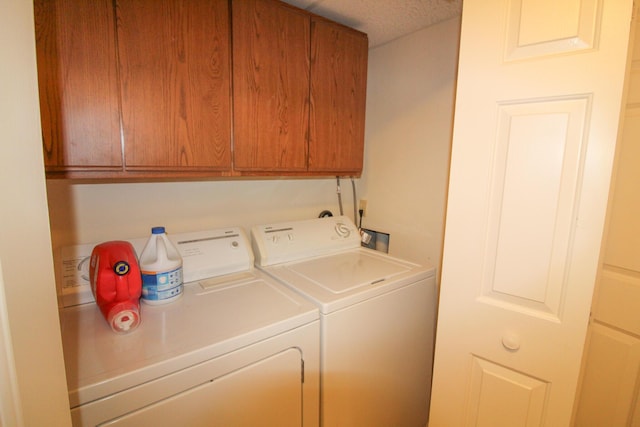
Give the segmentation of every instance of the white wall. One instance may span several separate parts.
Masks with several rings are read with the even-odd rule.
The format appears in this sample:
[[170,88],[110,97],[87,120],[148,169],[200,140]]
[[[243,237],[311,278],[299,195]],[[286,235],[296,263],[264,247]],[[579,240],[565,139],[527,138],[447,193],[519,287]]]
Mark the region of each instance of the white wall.
[[70,425],[69,409],[58,320],[46,201],[39,119],[32,1],[4,0],[0,4],[0,124],[0,230],[0,302],[0,349],[3,363],[0,380],[0,424],[11,426],[61,426]]
[[[338,216],[339,210],[336,193],[336,178],[325,179],[206,181],[87,184],[64,180],[49,180],[47,184],[52,235],[55,247],[79,243],[90,243],[114,239],[142,237],[149,235],[151,226],[162,225],[166,227],[168,234],[230,226],[242,226],[248,233],[251,226],[271,222],[316,218],[322,210],[328,209]],[[348,182],[349,194],[343,194],[344,204],[349,203],[344,212],[352,217],[350,181],[345,179],[340,181],[344,190]]]
[[424,29],[369,51],[365,163],[361,187],[361,198],[367,199],[367,215],[363,220],[363,227],[391,233],[389,251],[393,255],[423,263],[428,262],[439,268],[441,263],[451,138],[460,26],[460,19],[456,18]]
[[[65,246],[86,243],[96,243],[112,240],[148,237],[153,226],[165,226],[169,234],[234,226],[244,227],[248,237],[253,225],[284,221],[316,218],[321,211],[328,209],[335,215],[340,213],[336,191],[336,178],[319,179],[204,181],[119,183],[91,183],[66,180],[47,180],[47,188],[50,216],[51,237],[56,261],[56,268],[60,275],[60,249]],[[341,178],[341,187],[346,188],[348,183],[349,193],[343,195],[344,213],[353,218],[351,187],[350,180]],[[57,283],[58,292],[62,283]]]

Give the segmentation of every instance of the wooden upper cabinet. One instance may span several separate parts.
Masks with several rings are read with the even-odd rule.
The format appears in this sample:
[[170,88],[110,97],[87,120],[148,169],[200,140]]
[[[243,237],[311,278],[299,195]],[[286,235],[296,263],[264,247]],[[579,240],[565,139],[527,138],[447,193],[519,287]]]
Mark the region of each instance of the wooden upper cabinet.
[[310,16],[305,12],[271,0],[233,0],[232,7],[233,51],[234,169],[241,171],[307,171],[307,147],[309,116],[309,82]]
[[309,151],[309,171],[333,171],[337,173],[357,174],[361,172],[363,164],[368,48],[368,38],[365,34],[314,16],[312,20],[311,77],[311,99]]
[[116,0],[120,82],[126,170],[131,171],[186,171],[231,170],[230,106],[230,34],[228,0]]
[[39,87],[45,163],[48,177],[108,178],[270,175],[359,175],[362,171],[368,42],[366,35],[276,0],[34,0]]
[[34,5],[39,89],[45,165],[47,172],[66,170],[122,170],[122,163],[116,58],[115,31],[112,0],[35,0]]

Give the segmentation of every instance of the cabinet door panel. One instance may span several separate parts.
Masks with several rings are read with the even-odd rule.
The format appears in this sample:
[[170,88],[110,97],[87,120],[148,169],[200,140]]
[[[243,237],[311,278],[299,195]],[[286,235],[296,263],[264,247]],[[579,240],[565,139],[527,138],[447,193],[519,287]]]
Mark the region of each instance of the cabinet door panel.
[[122,165],[116,62],[114,15],[111,0],[35,0],[34,5],[39,88],[45,164],[47,171],[71,169],[120,169]]
[[150,0],[117,0],[117,25],[126,170],[225,170],[230,168],[230,55],[228,2],[224,0],[168,0],[161,2]]
[[359,173],[362,169],[363,159],[368,43],[366,35],[321,19],[312,19],[311,81],[311,119],[309,149],[309,170]]
[[240,0],[233,2],[234,154],[234,169],[239,170],[263,170],[282,171],[307,170],[307,135],[309,115],[309,76],[310,20],[309,15],[285,5],[266,0]]

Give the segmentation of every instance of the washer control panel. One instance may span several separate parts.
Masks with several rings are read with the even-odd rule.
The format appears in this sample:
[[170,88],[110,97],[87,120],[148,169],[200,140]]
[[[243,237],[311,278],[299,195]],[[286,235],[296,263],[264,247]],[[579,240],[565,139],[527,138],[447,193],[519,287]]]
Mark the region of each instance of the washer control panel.
[[253,227],[251,231],[253,249],[256,262],[259,266],[264,266],[293,261],[305,258],[327,254],[338,251],[360,247],[360,237],[356,226],[348,217],[338,216],[283,223],[270,224]]
[[343,238],[347,238],[349,237],[351,233],[351,229],[346,225],[345,224],[340,222],[335,225],[335,230],[338,235],[339,236]]

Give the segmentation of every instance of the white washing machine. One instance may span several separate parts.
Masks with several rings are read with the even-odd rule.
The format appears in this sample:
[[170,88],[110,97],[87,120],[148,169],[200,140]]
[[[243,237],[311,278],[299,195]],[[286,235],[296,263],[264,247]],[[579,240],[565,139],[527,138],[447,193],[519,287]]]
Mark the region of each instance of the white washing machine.
[[[253,254],[245,233],[239,227],[201,232],[171,235],[183,258],[183,270],[186,284],[183,297],[174,302],[157,306],[141,305],[141,325],[132,332],[122,335],[113,332],[87,293],[86,257],[90,255],[93,244],[65,249],[61,269],[66,289],[64,296],[68,306],[61,309],[62,338],[73,424],[79,426],[111,425],[124,426],[313,426],[319,424],[319,313],[314,305],[253,267]],[[139,254],[146,239],[132,241]]]
[[327,427],[342,426],[425,426],[428,420],[437,298],[434,268],[422,266],[361,247],[358,229],[348,217],[331,217],[302,221],[263,225],[252,228],[252,237],[257,266],[319,306],[321,323],[321,424]]

